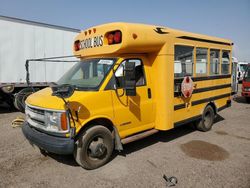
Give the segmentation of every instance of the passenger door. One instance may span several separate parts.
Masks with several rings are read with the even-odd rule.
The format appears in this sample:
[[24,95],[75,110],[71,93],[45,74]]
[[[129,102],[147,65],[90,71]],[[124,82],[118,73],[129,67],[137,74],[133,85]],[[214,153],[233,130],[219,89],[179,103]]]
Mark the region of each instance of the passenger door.
[[[152,121],[153,123],[153,107],[149,77],[146,77],[146,74],[142,59],[126,59],[120,64],[115,73],[116,86],[117,88],[112,91],[113,104],[114,112],[115,122],[119,131],[120,135],[122,138],[134,133],[142,131],[148,129],[153,128]],[[125,61],[131,62],[135,62],[136,82],[136,96],[127,96],[123,88],[124,84],[123,76],[123,72],[125,65]]]

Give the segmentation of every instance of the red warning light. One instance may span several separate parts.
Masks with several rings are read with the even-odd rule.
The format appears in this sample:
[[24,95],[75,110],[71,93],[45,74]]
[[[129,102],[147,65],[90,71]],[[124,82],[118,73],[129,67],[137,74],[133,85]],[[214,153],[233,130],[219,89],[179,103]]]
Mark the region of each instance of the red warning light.
[[74,49],[75,51],[79,51],[81,47],[81,44],[79,40],[78,40],[76,41],[75,41],[74,45]]
[[116,44],[117,44],[121,43],[122,39],[122,35],[121,31],[117,30],[116,31],[108,32],[106,35],[107,40],[109,45]]
[[114,42],[117,44],[121,42],[121,32],[120,31],[116,31],[114,35]]

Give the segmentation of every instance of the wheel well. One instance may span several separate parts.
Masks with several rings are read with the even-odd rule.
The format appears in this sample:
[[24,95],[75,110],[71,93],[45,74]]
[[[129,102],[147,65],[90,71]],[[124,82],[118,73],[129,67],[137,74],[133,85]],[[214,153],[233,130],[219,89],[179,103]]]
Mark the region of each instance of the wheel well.
[[214,102],[210,102],[206,105],[209,106],[210,105],[213,109],[215,114],[217,114],[217,108]]
[[113,124],[109,119],[105,118],[96,118],[98,119],[94,119],[90,121],[82,127],[80,131],[78,133],[76,137],[77,138],[79,138],[77,137],[83,133],[83,132],[89,128],[94,125],[101,125],[109,129],[112,134],[114,130]]

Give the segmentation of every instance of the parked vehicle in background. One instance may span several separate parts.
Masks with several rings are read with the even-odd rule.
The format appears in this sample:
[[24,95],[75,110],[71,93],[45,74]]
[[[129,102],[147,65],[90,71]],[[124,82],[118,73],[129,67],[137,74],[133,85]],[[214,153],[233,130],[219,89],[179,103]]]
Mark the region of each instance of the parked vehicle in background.
[[238,81],[241,82],[242,81],[244,76],[244,72],[246,71],[247,65],[250,63],[246,62],[238,62]]
[[237,94],[238,90],[238,80],[237,75],[238,71],[237,70],[238,66],[238,62],[237,58],[233,57],[232,58],[232,65],[231,69],[232,75],[232,94]]
[[[0,103],[5,102],[12,106],[15,104],[16,108],[22,111],[24,110],[24,102],[27,96],[31,93],[31,89],[27,87],[26,80],[25,63],[26,59],[49,57],[67,55],[73,54],[71,44],[75,37],[81,30],[59,26],[41,23],[14,18],[4,16],[0,16]],[[34,63],[30,65],[30,69],[33,73],[30,78],[30,85],[34,87],[37,90],[43,88],[56,81],[60,78],[62,73],[66,72],[72,65],[72,63],[53,64],[50,62],[46,62],[42,63]]]
[[246,69],[242,82],[242,96],[245,97],[247,102],[250,103],[250,64],[248,64],[248,67],[247,65]]

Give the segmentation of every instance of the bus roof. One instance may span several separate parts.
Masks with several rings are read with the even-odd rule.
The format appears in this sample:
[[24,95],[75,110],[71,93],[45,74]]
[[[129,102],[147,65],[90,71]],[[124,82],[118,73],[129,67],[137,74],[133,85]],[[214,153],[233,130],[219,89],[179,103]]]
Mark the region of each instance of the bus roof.
[[249,64],[250,66],[250,63],[243,61],[242,62],[238,62],[239,65],[248,65]]
[[[119,22],[114,23],[110,23],[97,26],[84,30],[76,37],[75,41],[75,45],[79,45],[79,48],[74,48],[74,54],[78,56],[88,56],[104,54],[125,53],[146,53],[160,50],[164,44],[168,41],[168,37],[173,37],[188,40],[202,42],[217,44],[230,46],[233,45],[232,41],[230,40],[199,34],[173,29],[167,27],[151,25]],[[108,38],[110,33],[113,34],[117,31],[121,31],[121,42],[112,45],[108,44]]]

